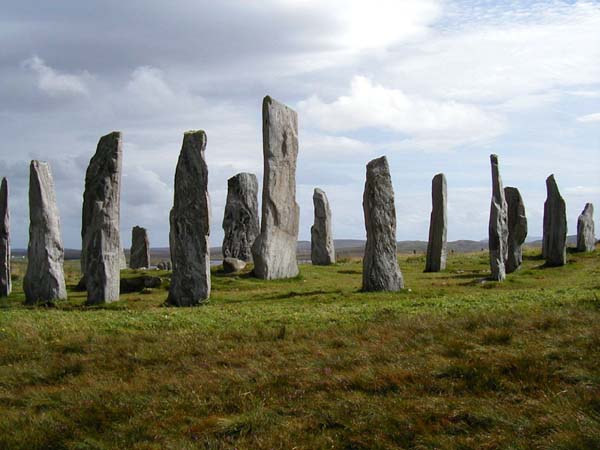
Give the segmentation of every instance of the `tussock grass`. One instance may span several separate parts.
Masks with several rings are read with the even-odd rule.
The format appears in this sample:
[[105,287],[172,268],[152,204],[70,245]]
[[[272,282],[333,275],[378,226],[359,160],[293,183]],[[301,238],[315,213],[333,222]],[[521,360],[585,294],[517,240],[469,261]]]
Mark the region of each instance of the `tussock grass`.
[[[169,272],[151,272],[163,278],[163,287],[123,296],[119,303],[95,308],[84,307],[85,294],[71,291],[79,279],[76,263],[66,263],[70,300],[51,308],[24,307],[18,280],[14,294],[0,305],[0,449],[92,449],[115,448],[156,449],[296,448],[301,449],[483,448],[600,449],[600,254],[587,254],[570,253],[567,267],[546,269],[534,253],[526,254],[524,267],[503,283],[486,282],[487,260],[485,253],[451,256],[446,273],[424,274],[422,256],[399,257],[409,291],[398,293],[360,293],[361,262],[352,258],[331,267],[301,266],[301,276],[293,280],[265,282],[245,274],[231,276],[213,272],[213,297],[205,307],[182,309],[164,307]],[[122,276],[138,276],[144,271],[125,271]],[[19,280],[24,268],[17,265],[14,279]]]

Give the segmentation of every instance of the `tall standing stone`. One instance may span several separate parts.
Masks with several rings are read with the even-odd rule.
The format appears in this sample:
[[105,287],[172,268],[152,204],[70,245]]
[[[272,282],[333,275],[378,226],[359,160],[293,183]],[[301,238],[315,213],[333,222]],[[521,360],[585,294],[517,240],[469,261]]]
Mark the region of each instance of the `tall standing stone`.
[[170,247],[173,270],[167,303],[174,306],[195,306],[208,300],[210,296],[211,284],[209,244],[210,222],[210,204],[208,190],[208,171],[205,159],[205,151],[207,140],[205,131],[189,131],[184,134],[183,143],[176,169],[175,180],[174,205],[170,214]]
[[508,226],[507,203],[505,197],[501,178],[499,173],[498,160],[497,154],[490,155],[492,178],[492,197],[490,210],[489,229],[489,246],[491,275],[491,279],[498,281],[503,281],[506,277],[505,262],[508,255]]
[[362,290],[367,291],[398,291],[404,287],[403,279],[397,259],[396,224],[396,214],[393,188],[387,158],[383,156],[368,163],[366,173],[366,180],[363,197],[363,206],[367,238],[363,262],[363,273]]
[[560,193],[553,174],[546,179],[547,197],[544,206],[543,237],[543,243],[542,252],[548,266],[561,266],[566,264],[566,247],[567,231],[566,204]]
[[11,256],[10,243],[10,220],[8,202],[8,183],[6,178],[3,177],[0,188],[0,297],[4,297],[10,295],[11,291],[11,275],[10,260]]
[[82,218],[82,270],[84,274],[87,291],[87,303],[93,305],[113,302],[119,300],[120,286],[121,248],[120,239],[120,189],[122,166],[122,159],[121,132],[112,132],[99,140],[95,155],[91,159],[86,174]]
[[30,217],[28,253],[28,264],[26,273],[23,280],[23,288],[25,295],[25,303],[29,305],[42,304],[50,304],[58,300],[67,299],[67,293],[65,284],[63,264],[64,260],[64,250],[61,235],[59,214],[56,199],[53,179],[48,163],[33,160],[30,165],[29,201]]
[[328,265],[336,263],[332,228],[332,216],[328,200],[325,192],[315,187],[313,196],[314,214],[314,223],[311,229],[311,260],[313,265]]
[[434,176],[432,183],[432,210],[430,218],[429,237],[428,242],[426,264],[425,272],[437,272],[445,270],[446,266],[447,252],[447,185],[445,175],[441,173]]
[[522,246],[525,241],[527,235],[528,229],[524,203],[520,193],[518,189],[514,187],[505,187],[504,191],[507,204],[508,224],[508,252],[505,264],[506,273],[512,273],[518,269],[522,263]]
[[577,250],[580,252],[590,252],[595,250],[595,235],[593,215],[594,209],[592,203],[587,203],[581,214],[578,218],[577,231]]
[[127,263],[127,261],[125,253],[123,248],[121,245],[119,256],[119,266],[120,270],[124,270],[128,268]]
[[228,190],[226,204],[222,226],[224,230],[224,238],[222,246],[222,253],[224,258],[235,258],[247,262],[252,261],[252,246],[259,233],[258,202],[258,183],[256,175],[249,173],[240,173],[228,179]]
[[264,168],[261,231],[252,248],[254,263],[254,274],[261,279],[277,279],[294,277],[299,273],[296,256],[299,222],[299,207],[296,201],[296,165],[298,153],[298,119],[295,111],[267,96],[263,101],[263,142]]
[[132,230],[132,241],[130,253],[130,268],[135,269],[150,267],[150,249],[148,236],[146,228],[134,226]]

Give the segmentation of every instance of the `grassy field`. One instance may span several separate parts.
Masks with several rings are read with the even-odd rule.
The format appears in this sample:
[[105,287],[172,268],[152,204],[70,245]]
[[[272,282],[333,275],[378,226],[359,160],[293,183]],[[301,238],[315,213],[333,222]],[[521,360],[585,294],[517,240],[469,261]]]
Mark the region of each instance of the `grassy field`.
[[[430,449],[600,449],[600,254],[570,254],[567,267],[545,269],[533,250],[526,255],[523,269],[502,283],[482,281],[488,273],[487,253],[451,256],[446,273],[425,274],[423,256],[400,256],[400,262],[408,289],[401,293],[361,293],[361,261],[349,260],[330,267],[301,266],[301,275],[293,280],[264,282],[245,275],[231,276],[213,272],[213,296],[206,306],[184,309],[163,307],[169,273],[152,271],[165,279],[162,288],[122,296],[122,301],[100,308],[83,307],[84,293],[72,292],[79,277],[76,261],[66,265],[70,299],[54,308],[24,308],[20,280],[25,267],[15,264],[15,294],[0,301],[0,449],[96,449],[111,448],[160,449],[228,448],[249,449]],[[124,271],[123,276],[137,276],[140,272]]]

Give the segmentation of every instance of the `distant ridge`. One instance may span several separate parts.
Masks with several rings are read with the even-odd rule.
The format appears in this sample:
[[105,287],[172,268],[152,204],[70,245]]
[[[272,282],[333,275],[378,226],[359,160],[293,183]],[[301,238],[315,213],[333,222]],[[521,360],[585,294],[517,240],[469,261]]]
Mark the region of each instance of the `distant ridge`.
[[[355,239],[341,239],[334,240],[336,252],[339,256],[362,256],[366,241]],[[459,240],[448,242],[448,252],[464,253],[475,252],[483,250],[487,250],[487,240],[476,241],[472,240]],[[406,254],[415,252],[418,253],[425,253],[427,249],[427,242],[416,240],[414,241],[398,241],[398,252]],[[156,247],[151,249],[151,258],[154,260],[169,259],[170,252],[168,247]],[[310,259],[310,241],[298,241],[297,251],[300,259]],[[72,260],[79,259],[80,255],[80,249],[65,249],[65,260]],[[541,247],[542,243],[541,238],[532,236],[532,240],[528,240],[526,245],[532,247]],[[221,259],[221,247],[213,247],[210,249],[212,258],[217,260]],[[12,248],[12,255],[16,257],[24,257],[27,253],[26,249]],[[576,245],[576,235],[571,235],[567,237],[567,244],[572,246]],[[126,256],[129,256],[129,249],[125,249]]]

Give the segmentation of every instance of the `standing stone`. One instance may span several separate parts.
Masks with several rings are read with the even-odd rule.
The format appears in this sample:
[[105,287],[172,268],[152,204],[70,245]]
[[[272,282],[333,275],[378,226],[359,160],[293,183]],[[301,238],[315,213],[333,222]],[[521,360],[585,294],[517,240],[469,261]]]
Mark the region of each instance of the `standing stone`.
[[522,263],[522,246],[526,238],[528,230],[526,214],[523,200],[518,189],[513,187],[505,187],[504,191],[507,204],[508,224],[508,255],[505,264],[506,273],[512,273],[518,269]]
[[432,180],[432,210],[430,218],[429,237],[428,242],[426,264],[425,272],[437,272],[445,270],[446,266],[447,252],[447,185],[445,175],[441,173],[434,176]]
[[83,202],[82,225],[82,269],[87,290],[87,303],[91,305],[113,302],[119,300],[121,256],[120,229],[120,190],[122,163],[121,132],[113,132],[100,138],[95,155],[91,159],[86,174]]
[[11,256],[10,245],[10,220],[8,202],[8,183],[6,178],[3,177],[0,188],[0,297],[4,297],[10,295],[11,291],[11,281],[10,260]]
[[497,154],[490,155],[492,175],[492,195],[489,224],[489,250],[490,256],[491,280],[502,281],[506,278],[505,262],[508,255],[508,226],[507,203],[504,195],[504,191],[499,171]]
[[544,206],[543,237],[543,241],[542,254],[546,261],[546,266],[561,266],[566,264],[566,247],[567,231],[566,204],[559,191],[553,174],[546,179],[547,197]]
[[128,268],[127,263],[127,261],[125,253],[123,248],[122,245],[120,249],[119,260],[119,266],[120,270],[124,270]]
[[577,250],[580,252],[590,252],[595,250],[595,235],[593,215],[594,209],[592,203],[587,203],[581,214],[578,218],[577,233]]
[[148,236],[146,228],[134,226],[132,230],[132,243],[130,253],[130,267],[133,269],[146,268],[150,267],[150,249]]
[[325,192],[318,188],[315,188],[313,196],[314,212],[314,224],[311,228],[311,260],[313,265],[327,265],[334,264],[336,259],[334,245],[332,229],[332,218],[329,203]]
[[27,271],[23,280],[23,288],[25,295],[25,304],[31,305],[40,304],[51,304],[58,300],[67,299],[63,267],[64,257],[64,250],[61,236],[59,212],[57,206],[53,180],[49,164],[33,160],[30,165],[29,201],[30,217]]
[[174,205],[170,214],[170,247],[173,270],[167,303],[174,306],[192,306],[200,304],[208,300],[210,296],[211,282],[209,244],[210,206],[208,190],[208,171],[205,159],[205,151],[207,140],[205,131],[188,131],[184,135],[183,143],[175,174]]
[[240,173],[228,179],[228,190],[223,222],[224,236],[222,251],[224,258],[234,258],[247,262],[252,261],[252,246],[259,233],[258,202],[258,183],[256,175],[249,173]]
[[362,290],[367,291],[398,291],[404,287],[403,279],[397,259],[396,224],[396,213],[394,199],[394,193],[387,158],[383,156],[368,163],[366,173],[366,180],[363,197],[363,206],[367,238],[363,263],[363,273]]
[[262,200],[262,209],[261,232],[253,244],[252,251],[255,266],[254,275],[263,279],[278,279],[295,277],[299,274],[296,253],[299,225],[299,207],[296,201],[296,164],[298,153],[298,122],[296,112],[268,96],[263,99],[263,138],[264,172]]

